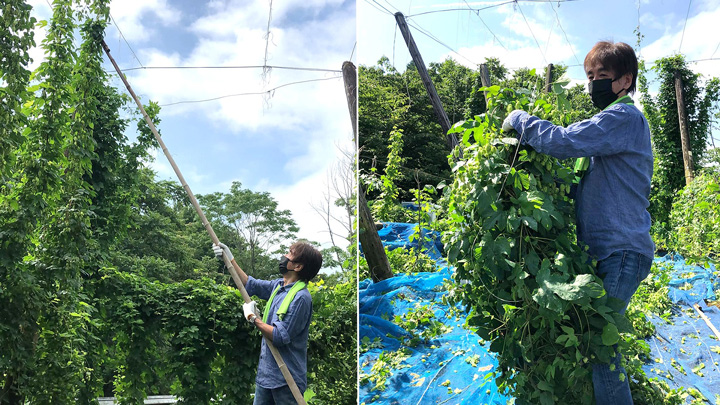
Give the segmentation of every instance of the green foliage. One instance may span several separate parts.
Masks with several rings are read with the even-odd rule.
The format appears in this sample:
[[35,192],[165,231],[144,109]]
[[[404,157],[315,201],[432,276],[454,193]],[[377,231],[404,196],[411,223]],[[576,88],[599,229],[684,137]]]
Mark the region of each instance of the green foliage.
[[[258,278],[266,278],[277,273],[273,270],[268,274],[266,269],[273,269],[278,255],[285,253],[291,241],[295,240],[295,234],[299,230],[289,210],[279,210],[277,201],[267,192],[257,192],[247,189],[243,189],[241,183],[233,182],[229,193],[215,193],[197,197],[206,209],[206,214],[215,226],[219,238],[230,247],[236,257],[236,261],[246,273]],[[277,247],[274,251],[269,252],[271,247]]]
[[253,390],[254,377],[257,366],[260,338],[244,319],[241,311],[242,299],[234,289],[208,279],[192,280],[169,284],[150,281],[137,275],[106,269],[97,283],[97,307],[102,309],[102,321],[105,333],[115,342],[112,361],[118,369],[115,380],[116,396],[123,403],[137,403],[149,395],[158,393],[151,391],[152,387],[168,388],[172,381],[171,392],[183,399],[183,403],[209,403],[211,398],[234,404],[251,403],[250,394]]
[[700,173],[691,184],[682,189],[675,197],[670,215],[671,237],[670,245],[672,249],[687,257],[699,258],[712,257],[720,257],[720,172],[707,170]]
[[385,173],[377,177],[377,172],[376,168],[372,168],[369,175],[363,176],[368,193],[377,190],[379,194],[377,199],[370,202],[369,206],[374,219],[378,221],[391,222],[405,222],[409,213],[400,205],[398,184],[403,178],[402,167],[406,159],[402,156],[403,148],[403,131],[395,128],[390,132],[389,145],[389,151],[387,157],[387,163],[385,167]]
[[[561,100],[555,106],[535,94],[493,86],[487,115],[455,125],[454,130],[463,136],[463,159],[454,166],[455,179],[451,187],[449,214],[450,229],[445,236],[449,262],[456,266],[457,298],[468,306],[469,313],[467,323],[482,338],[491,342],[490,350],[498,354],[499,365],[495,375],[497,384],[523,403],[567,403],[580,404],[592,402],[591,363],[609,361],[617,344],[621,353],[627,355],[633,348],[634,339],[624,334],[631,331],[631,324],[617,312],[621,302],[607,296],[584,249],[576,244],[572,225],[575,221],[573,206],[567,195],[573,177],[571,172],[549,156],[538,154],[527,146],[518,146],[517,140],[500,133],[499,128],[506,112],[521,109],[554,122],[567,122],[563,109],[570,106]],[[564,97],[561,89],[555,89],[559,101]]]
[[308,379],[309,387],[315,394],[315,401],[326,404],[339,404],[354,403],[357,396],[357,340],[356,336],[357,326],[357,280],[353,277],[347,281],[331,287],[322,282],[310,283],[308,289],[313,297],[313,317],[310,330],[308,353]]
[[[436,262],[430,257],[416,249],[412,249],[398,248],[390,250],[385,246],[385,252],[388,258],[392,272],[395,274],[414,274],[422,272],[433,272],[437,271]],[[371,278],[367,262],[364,257],[360,257],[359,262],[359,280]]]
[[[101,40],[109,18],[107,1],[55,0],[51,22],[39,22],[49,30],[42,44],[47,59],[32,73],[27,70],[35,20],[30,17],[30,6],[20,1],[5,1],[0,9],[0,119],[0,235],[0,343],[0,403],[13,405],[93,403],[98,396],[117,396],[122,403],[140,403],[147,395],[174,393],[188,403],[250,403],[261,336],[242,319],[241,298],[227,286],[227,277],[210,250],[206,233],[180,184],[155,181],[155,174],[145,167],[156,143],[143,119],[139,119],[137,141],[130,143],[125,134],[131,118],[124,118],[128,97],[119,94],[102,68]],[[346,275],[339,293],[328,286],[319,304],[318,331],[336,356],[354,357],[355,294],[349,292],[355,280]],[[350,390],[346,380],[335,389],[327,380],[337,374],[328,359],[317,379],[325,397],[343,403]],[[253,203],[259,195],[236,186],[244,199],[236,204]],[[155,124],[159,124],[159,106],[151,102],[145,108]],[[258,238],[273,238],[274,224],[264,223]],[[309,357],[326,355],[318,348],[310,349]],[[258,248],[258,255],[265,258],[271,253]],[[295,232],[294,221],[284,229]],[[265,204],[263,213],[272,210],[272,204]],[[278,211],[280,222],[289,213]]]
[[691,72],[682,54],[656,60],[653,70],[657,73],[660,87],[656,97],[649,95],[649,83],[646,77],[644,65],[642,62],[638,82],[644,114],[648,121],[653,140],[654,169],[651,188],[649,211],[653,220],[652,232],[658,248],[663,248],[668,241],[670,229],[670,214],[674,197],[685,185],[684,171],[674,78],[674,73],[679,72],[683,85],[685,96],[684,102],[688,118],[688,130],[694,165],[693,172],[698,170],[705,154],[713,111],[717,110],[720,97],[720,81],[716,78],[703,83],[701,75]]
[[[451,174],[446,158],[449,148],[414,64],[409,64],[404,73],[399,73],[384,56],[374,67],[359,66],[359,117],[360,149],[358,164],[361,173],[368,173],[375,167],[378,173],[384,173],[388,161],[382,158],[388,155],[391,145],[386,136],[395,128],[402,131],[406,147],[403,153],[404,161],[398,166],[403,178],[396,178],[398,198],[407,201],[415,197],[413,190],[421,189],[426,185],[434,185],[450,182]],[[472,70],[448,58],[441,63],[430,63],[428,70],[449,119],[453,122],[463,119],[471,119],[486,112],[485,92],[480,77],[479,69]],[[552,92],[543,97],[547,102],[560,105],[563,113],[559,116],[566,124],[591,117],[596,112],[583,86],[576,86],[566,92],[561,90],[561,86],[567,83],[561,79],[567,69],[562,66],[555,66],[552,72]],[[510,76],[508,70],[497,59],[488,58],[485,63],[488,69],[491,83],[499,88],[525,89],[528,94],[539,94],[545,90],[545,74],[528,69],[519,69]],[[377,192],[368,192],[368,201],[377,199]]]

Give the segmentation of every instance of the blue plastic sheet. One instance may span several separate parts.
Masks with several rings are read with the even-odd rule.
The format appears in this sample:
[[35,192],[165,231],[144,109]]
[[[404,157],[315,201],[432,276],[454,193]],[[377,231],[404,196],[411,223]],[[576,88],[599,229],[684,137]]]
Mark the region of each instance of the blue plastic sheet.
[[668,382],[671,388],[684,387],[697,389],[710,404],[717,404],[720,399],[720,369],[717,364],[720,360],[720,343],[711,329],[693,307],[695,303],[715,327],[720,327],[720,308],[706,305],[704,300],[716,300],[714,289],[718,289],[718,278],[715,266],[710,263],[707,267],[687,264],[682,256],[675,254],[669,254],[654,260],[660,266],[671,266],[671,279],[669,283],[669,296],[676,305],[668,322],[654,315],[649,319],[656,326],[656,333],[646,340],[651,350],[651,362],[643,367],[648,377],[658,377]]
[[410,333],[393,322],[395,316],[401,316],[422,306],[430,306],[434,314],[434,320],[442,322],[444,332],[436,338],[413,347],[404,346],[409,356],[395,368],[387,370],[392,374],[387,380],[384,390],[374,389],[374,383],[362,384],[360,388],[360,403],[391,404],[476,404],[505,405],[510,398],[499,393],[494,380],[486,378],[497,365],[497,361],[488,351],[489,343],[481,341],[475,333],[463,328],[465,314],[457,308],[451,308],[442,303],[442,298],[447,292],[443,286],[443,281],[451,279],[452,271],[442,259],[439,233],[425,230],[422,238],[412,238],[418,224],[386,223],[382,230],[378,231],[384,245],[390,249],[399,248],[418,248],[420,240],[422,244],[421,250],[436,260],[438,271],[431,273],[420,273],[413,275],[401,275],[376,283],[366,280],[361,281],[359,287],[360,339],[370,345],[371,349],[361,353],[359,363],[362,374],[368,374],[382,352],[394,352],[401,348],[401,339],[411,337]]
[[[394,352],[403,347],[400,340],[410,338],[412,334],[394,322],[395,316],[406,314],[419,306],[431,305],[437,321],[441,321],[448,331],[432,341],[408,348],[408,356],[396,367],[387,369],[388,375],[384,390],[373,390],[374,383],[360,384],[360,403],[391,404],[507,404],[511,398],[498,392],[495,382],[487,377],[498,363],[488,350],[489,343],[481,341],[475,333],[463,328],[465,314],[457,308],[450,308],[442,303],[442,298],[447,292],[442,283],[452,278],[452,271],[443,259],[439,233],[424,230],[423,238],[415,238],[417,224],[387,223],[378,232],[385,246],[391,250],[397,248],[419,248],[436,260],[438,272],[401,275],[376,283],[366,280],[359,282],[360,340],[371,349],[361,352],[359,365],[362,374],[368,375],[382,353]],[[672,254],[654,259],[657,264],[672,267],[669,296],[676,305],[670,323],[652,315],[649,320],[656,326],[656,334],[646,340],[651,350],[650,362],[643,367],[649,377],[657,377],[668,382],[671,388],[694,387],[712,404],[720,403],[720,342],[691,305],[697,304],[715,326],[720,328],[720,308],[705,305],[705,300],[716,300],[714,291],[720,288],[720,278],[714,265],[700,266],[687,264],[680,255]]]

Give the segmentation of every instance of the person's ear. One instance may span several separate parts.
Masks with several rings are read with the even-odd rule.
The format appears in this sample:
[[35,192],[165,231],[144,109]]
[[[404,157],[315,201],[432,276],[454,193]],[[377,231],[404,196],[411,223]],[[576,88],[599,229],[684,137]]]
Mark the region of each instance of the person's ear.
[[297,272],[301,271],[302,270],[304,265],[301,263],[296,263],[296,267],[293,270]]
[[622,87],[627,92],[630,87],[632,84],[633,77],[632,73],[626,73],[621,77],[621,81]]

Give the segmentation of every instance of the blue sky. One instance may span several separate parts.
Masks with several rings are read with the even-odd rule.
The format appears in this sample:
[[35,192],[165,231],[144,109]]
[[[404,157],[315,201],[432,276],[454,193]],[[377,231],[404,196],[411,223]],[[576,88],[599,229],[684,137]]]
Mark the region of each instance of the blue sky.
[[[634,32],[638,26],[643,38],[639,54],[648,62],[680,52],[689,60],[716,59],[691,63],[691,69],[706,76],[720,76],[720,0],[611,0],[597,1],[585,0],[552,2],[540,1],[520,1],[516,2],[498,1],[398,0],[357,0],[358,35],[358,65],[374,65],[381,56],[387,56],[401,72],[411,59],[392,13],[400,11],[407,17],[411,31],[426,64],[443,61],[448,57],[473,68],[487,57],[497,57],[507,68],[514,69],[524,67],[542,69],[549,63],[569,66],[567,77],[574,81],[586,83],[582,62],[587,52],[599,39],[625,42],[635,46],[637,40]],[[418,31],[418,27],[431,34],[437,41]],[[715,130],[716,144],[720,145],[720,134]],[[467,9],[482,9],[478,14]]]
[[[263,76],[263,69],[140,69],[126,72],[130,84],[143,101],[154,100],[162,106],[160,129],[165,143],[194,193],[228,192],[233,180],[252,190],[270,192],[283,209],[290,209],[301,229],[299,236],[328,245],[330,238],[322,218],[312,209],[311,204],[320,204],[332,168],[342,155],[341,150],[352,150],[352,131],[342,77],[338,72],[273,69]],[[272,2],[268,0],[113,0],[110,12],[115,21],[106,31],[106,41],[121,68],[169,66],[234,66],[263,65],[316,68],[340,71],[343,61],[355,61],[355,0],[288,0]],[[328,79],[279,88],[271,94],[229,97],[209,102],[173,104],[177,102],[208,99],[235,94],[263,92],[288,83],[315,79]],[[176,179],[162,151],[157,151],[157,159],[151,164],[161,178]],[[50,9],[46,0],[31,0],[36,18],[48,19]],[[42,58],[42,51],[36,48],[31,55],[36,66]],[[44,30],[37,29],[36,43],[44,37]],[[266,42],[271,3],[270,36]],[[122,87],[121,81],[114,75],[115,86]],[[133,137],[134,123],[127,133]],[[336,232],[344,233],[343,228],[335,227]]]

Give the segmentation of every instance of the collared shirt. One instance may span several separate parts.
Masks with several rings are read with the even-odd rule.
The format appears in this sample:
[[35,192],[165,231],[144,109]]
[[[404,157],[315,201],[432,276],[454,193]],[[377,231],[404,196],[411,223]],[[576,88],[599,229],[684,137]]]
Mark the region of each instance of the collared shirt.
[[[312,297],[306,288],[298,291],[291,303],[282,321],[278,319],[276,313],[285,297],[294,283],[283,286],[284,280],[282,278],[269,281],[256,279],[250,276],[245,287],[249,295],[254,295],[266,301],[279,284],[280,288],[274,298],[270,310],[269,318],[267,323],[273,326],[273,345],[277,348],[299,389],[304,392],[307,386],[307,357],[308,335],[312,311]],[[269,349],[265,340],[263,338],[256,380],[256,384],[268,389],[273,389],[288,385]]]
[[539,152],[561,159],[577,157],[590,157],[590,164],[578,187],[576,197],[576,211],[578,240],[588,245],[590,254],[600,261],[618,250],[631,250],[652,258],[654,254],[654,245],[650,236],[651,217],[648,211],[650,187],[653,168],[653,159],[649,127],[646,119],[635,106],[618,102],[588,120],[572,124],[566,128],[558,126],[522,111],[513,112],[509,117],[510,123],[516,131],[522,135],[522,142],[530,145]]

